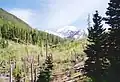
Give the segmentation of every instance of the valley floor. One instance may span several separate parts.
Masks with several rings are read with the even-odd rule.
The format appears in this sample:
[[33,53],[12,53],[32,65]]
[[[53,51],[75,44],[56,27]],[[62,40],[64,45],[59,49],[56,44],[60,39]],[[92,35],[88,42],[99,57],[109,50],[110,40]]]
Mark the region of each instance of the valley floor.
[[[0,65],[1,63],[0,69],[0,73],[3,74],[8,74],[9,77],[10,59],[11,59],[13,63],[13,69],[15,68],[14,65],[15,64],[17,68],[22,70],[24,76],[25,69],[24,71],[24,68],[28,68],[28,73],[26,78],[26,82],[27,82],[27,79],[31,79],[31,62],[33,63],[33,69],[36,69],[37,67],[37,73],[39,72],[39,68],[42,64],[44,61],[46,57],[46,53],[45,48],[42,48],[38,46],[32,45],[27,45],[15,43],[11,41],[9,41],[9,46],[7,48],[1,49],[0,50],[1,55],[0,56]],[[83,52],[83,49],[86,42],[82,40],[80,41],[66,43],[65,45],[59,45],[58,47],[50,49],[49,47],[48,50],[48,54],[51,54],[53,58],[53,65],[54,65],[52,73],[53,77],[53,82],[62,82],[62,80],[67,80],[64,82],[67,82],[68,77],[66,77],[68,74],[73,75],[69,78],[79,77],[80,75],[78,74],[81,74],[75,71],[78,71],[74,69],[76,64],[76,69],[77,67],[77,63],[79,68],[81,66],[84,64],[79,62],[83,62],[85,56]],[[15,75],[16,71],[13,71],[13,78]],[[2,79],[0,79],[0,82],[2,82]],[[35,76],[35,74],[32,75]],[[34,70],[33,71],[34,74]]]

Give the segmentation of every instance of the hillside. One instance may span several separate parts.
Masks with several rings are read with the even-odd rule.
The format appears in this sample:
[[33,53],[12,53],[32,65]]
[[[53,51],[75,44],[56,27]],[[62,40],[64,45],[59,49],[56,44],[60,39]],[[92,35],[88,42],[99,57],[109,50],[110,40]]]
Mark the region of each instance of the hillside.
[[29,25],[20,19],[13,15],[1,8],[0,9],[0,25],[1,25],[7,22],[15,24],[18,28],[22,28],[20,27],[25,28],[31,28]]
[[50,44],[57,44],[61,41],[62,41],[64,40],[60,37],[56,36],[52,34],[47,33],[36,29],[34,29],[31,27],[26,23],[20,19],[4,10],[1,8],[0,11],[0,36],[3,38],[8,39],[14,41],[18,40],[17,41],[17,42],[26,44],[27,43],[33,44],[37,44],[39,45],[47,39]]

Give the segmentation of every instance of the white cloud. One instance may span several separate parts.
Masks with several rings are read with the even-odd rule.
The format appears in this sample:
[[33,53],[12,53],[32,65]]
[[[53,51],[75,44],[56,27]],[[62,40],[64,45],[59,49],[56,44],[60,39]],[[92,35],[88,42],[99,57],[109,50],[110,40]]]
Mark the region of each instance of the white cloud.
[[66,32],[69,30],[73,31],[77,31],[78,30],[77,27],[73,26],[63,26],[65,27],[61,27],[61,28],[57,30],[58,33],[63,31]]
[[103,15],[105,8],[106,10],[108,0],[89,0],[91,1],[85,0],[51,0],[51,4],[52,4],[50,7],[50,12],[48,22],[48,26],[51,26],[57,28],[55,27],[59,27],[69,25],[76,21],[76,20],[81,19],[85,19],[88,13],[93,13],[97,8]]
[[[80,22],[78,21],[76,20],[80,19],[78,20],[83,20],[81,24],[81,21],[80,23],[81,25],[86,24],[87,24],[86,22],[88,13],[94,13],[95,10],[99,10],[99,11],[102,15],[104,14],[107,7],[108,0],[46,0],[47,3],[43,3],[41,8],[41,4],[41,3],[38,2],[42,1],[40,0],[37,2],[40,4],[39,8],[37,10],[23,9],[14,9],[10,10],[10,12],[17,16],[26,22],[34,27],[38,27],[37,28],[46,30],[47,29],[52,29],[50,30],[56,29],[56,30],[62,27],[72,25],[75,21]],[[83,28],[80,26],[79,26],[79,27]]]
[[16,16],[24,21],[29,24],[32,25],[32,18],[33,20],[32,16],[33,17],[35,13],[33,13],[33,11],[29,9],[21,9],[16,8],[9,10],[10,13]]

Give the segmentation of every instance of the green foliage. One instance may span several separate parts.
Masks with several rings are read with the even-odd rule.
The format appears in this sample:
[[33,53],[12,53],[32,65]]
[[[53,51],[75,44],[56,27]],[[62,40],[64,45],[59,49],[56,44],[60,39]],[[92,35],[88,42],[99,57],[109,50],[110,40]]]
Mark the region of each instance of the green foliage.
[[[46,32],[40,31],[36,29],[31,28],[30,26],[23,21],[11,14],[2,9],[0,9],[0,36],[3,38],[7,39],[12,40],[19,43],[30,44],[28,43],[36,45],[43,41],[44,42],[46,36]],[[63,41],[63,39],[57,36],[50,34],[47,33],[47,37],[49,38],[47,38],[49,43],[57,45],[55,44],[57,44],[61,41]]]
[[48,69],[51,70],[53,69],[53,61],[52,54],[51,54],[48,56],[47,57],[45,61],[45,63]]
[[5,48],[9,46],[7,45],[9,45],[7,40],[3,39],[1,39],[0,42],[0,46],[1,48]]
[[107,24],[110,26],[108,36],[105,43],[106,47],[105,50],[106,48],[106,55],[107,55],[110,62],[111,63],[109,68],[108,71],[107,76],[108,82],[120,82],[120,77],[119,79],[120,74],[120,70],[119,72],[120,66],[120,0],[110,0],[109,4],[108,2],[109,6],[107,9],[106,13],[107,17],[105,19]]
[[15,78],[16,82],[20,82],[20,80],[22,77],[22,71],[20,67],[18,66],[17,65],[13,71],[13,75]]
[[46,60],[45,61],[45,62],[41,68],[40,66],[40,71],[37,82],[50,82],[51,78],[52,68],[53,70],[53,63],[52,65],[53,61],[52,63],[52,57],[51,56],[47,56]]
[[37,82],[50,82],[51,71],[49,69],[41,67],[40,70],[40,71]]
[[111,27],[115,29],[120,27],[120,22],[119,18],[120,14],[120,9],[119,11],[120,7],[120,0],[110,0],[109,4],[108,2],[109,7],[108,7],[106,12],[107,18],[104,19],[106,19],[106,23],[111,26]]
[[93,79],[86,77],[83,79],[83,82],[95,82],[91,80]]
[[102,82],[102,80],[104,73],[105,68],[104,67],[104,55],[102,49],[102,45],[104,38],[103,39],[105,28],[104,30],[101,23],[102,21],[102,17],[100,16],[99,15],[97,10],[93,17],[93,23],[94,21],[93,27],[89,27],[88,29],[89,35],[88,33],[88,38],[89,44],[87,45],[87,49],[84,50],[84,51],[86,54],[88,58],[85,62],[84,70],[85,74],[86,75],[92,79],[93,81],[98,82]]

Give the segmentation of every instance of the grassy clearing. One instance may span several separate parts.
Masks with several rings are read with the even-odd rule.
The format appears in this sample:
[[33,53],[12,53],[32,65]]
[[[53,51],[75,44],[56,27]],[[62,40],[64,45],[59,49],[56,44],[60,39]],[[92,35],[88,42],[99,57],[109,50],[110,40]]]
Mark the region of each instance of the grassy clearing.
[[[65,44],[63,44],[53,49],[50,49],[50,47],[48,53],[52,53],[53,57],[54,68],[53,72],[56,73],[62,72],[66,69],[72,67],[71,60],[73,60],[75,56],[75,52],[76,53],[82,56],[83,55],[84,57],[83,47],[85,43],[86,45],[86,40],[83,40],[79,41],[69,42]],[[33,55],[36,62],[38,58],[37,58],[39,54],[40,56],[40,62],[43,63],[45,58],[45,48],[41,49],[39,46],[31,45],[27,45],[15,43],[11,41],[9,41],[9,45],[8,48],[2,49],[0,49],[0,61],[5,60],[5,61],[9,61],[9,57],[13,57],[17,60],[17,64],[20,66],[22,66],[22,62],[23,63],[21,59],[22,58],[26,58],[30,56],[32,56],[33,58]],[[43,50],[43,55],[41,55],[41,50]]]

